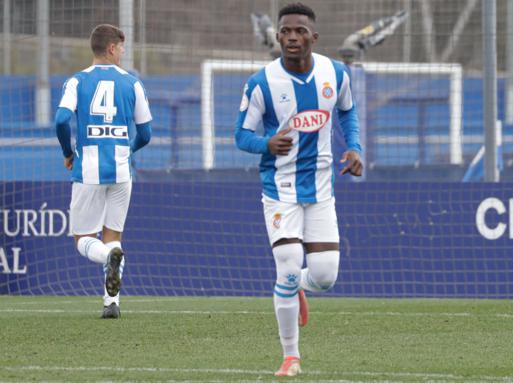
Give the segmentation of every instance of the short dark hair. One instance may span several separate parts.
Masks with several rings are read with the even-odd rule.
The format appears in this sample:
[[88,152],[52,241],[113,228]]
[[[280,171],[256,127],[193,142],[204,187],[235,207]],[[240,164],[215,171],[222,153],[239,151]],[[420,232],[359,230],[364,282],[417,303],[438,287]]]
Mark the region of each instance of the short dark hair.
[[280,9],[278,17],[278,22],[284,15],[295,14],[306,15],[308,18],[315,22],[316,20],[316,16],[313,10],[309,7],[299,2],[295,2],[297,3],[291,3],[286,5],[282,8]]
[[105,54],[108,46],[111,44],[117,44],[125,41],[125,37],[124,33],[120,29],[115,26],[108,24],[100,24],[94,28],[91,34],[90,41],[92,50],[95,56],[101,56]]

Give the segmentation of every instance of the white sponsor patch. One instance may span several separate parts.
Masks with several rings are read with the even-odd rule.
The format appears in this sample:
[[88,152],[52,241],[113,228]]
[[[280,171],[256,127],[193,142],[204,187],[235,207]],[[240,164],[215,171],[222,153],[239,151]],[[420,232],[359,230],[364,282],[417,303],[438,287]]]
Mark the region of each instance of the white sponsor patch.
[[323,128],[326,124],[330,117],[330,112],[323,110],[307,110],[297,114],[290,119],[288,124],[291,129],[297,130],[301,132],[308,133],[315,132]]
[[87,138],[109,138],[128,139],[128,130],[127,126],[100,125],[87,125]]

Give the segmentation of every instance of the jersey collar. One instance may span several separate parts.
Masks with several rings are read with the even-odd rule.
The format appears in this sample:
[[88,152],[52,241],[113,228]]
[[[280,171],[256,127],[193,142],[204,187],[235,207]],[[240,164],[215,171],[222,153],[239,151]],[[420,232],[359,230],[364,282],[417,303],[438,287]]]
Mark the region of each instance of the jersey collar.
[[313,77],[314,73],[315,65],[315,56],[316,55],[312,54],[313,65],[310,71],[306,73],[302,73],[294,72],[287,70],[283,62],[283,58],[279,58],[280,64],[284,72],[290,76],[292,80],[302,85],[305,84],[309,83]]

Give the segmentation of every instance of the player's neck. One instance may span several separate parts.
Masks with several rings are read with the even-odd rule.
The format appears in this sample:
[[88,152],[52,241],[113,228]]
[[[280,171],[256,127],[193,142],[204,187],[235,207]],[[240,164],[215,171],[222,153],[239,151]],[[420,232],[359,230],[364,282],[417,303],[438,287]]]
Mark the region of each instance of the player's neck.
[[94,56],[92,65],[117,65],[117,63],[107,57],[95,57]]
[[311,71],[313,66],[313,60],[311,55],[305,58],[295,58],[291,59],[291,58],[282,57],[282,61],[284,66],[286,70],[290,72],[301,73],[307,73]]

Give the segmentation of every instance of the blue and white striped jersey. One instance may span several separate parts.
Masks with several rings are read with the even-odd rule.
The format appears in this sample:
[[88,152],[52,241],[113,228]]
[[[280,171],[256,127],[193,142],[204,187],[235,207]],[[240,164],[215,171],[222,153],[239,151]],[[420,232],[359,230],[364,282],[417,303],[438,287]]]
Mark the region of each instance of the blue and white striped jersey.
[[[249,152],[262,154],[260,165],[260,172],[264,195],[276,200],[295,203],[312,203],[330,199],[333,195],[334,172],[332,150],[331,146],[333,114],[337,113],[344,135],[348,149],[360,152],[358,119],[351,91],[349,74],[345,65],[318,54],[313,54],[314,65],[310,73],[305,74],[291,73],[285,69],[280,57],[249,78],[244,90],[235,135],[238,147]],[[268,139],[279,131],[289,127],[293,129],[287,134],[293,138],[293,147],[287,156],[277,156],[270,153],[267,147]],[[257,136],[254,132],[261,122],[264,128],[264,138]],[[248,131],[254,134],[248,135]]]
[[131,123],[142,124],[149,122],[152,118],[143,86],[139,80],[124,70],[115,65],[93,65],[68,79],[63,88],[63,95],[59,105],[70,110],[76,114],[77,122],[77,128],[75,154],[72,173],[72,181],[87,184],[107,184],[127,182],[131,179],[130,156],[130,138],[129,127]]

